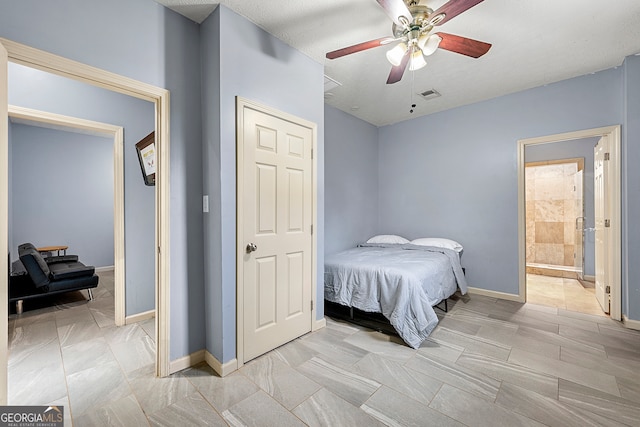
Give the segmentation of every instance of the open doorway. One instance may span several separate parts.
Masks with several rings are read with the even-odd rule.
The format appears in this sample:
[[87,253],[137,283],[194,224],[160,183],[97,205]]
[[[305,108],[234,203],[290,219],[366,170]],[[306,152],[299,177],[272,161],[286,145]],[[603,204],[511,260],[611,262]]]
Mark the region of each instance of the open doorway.
[[[556,307],[588,314],[605,315],[595,297],[594,220],[594,203],[593,178],[594,162],[593,149],[598,138],[587,138],[525,147],[525,162],[526,250],[527,302]],[[576,155],[581,157],[569,158]]]
[[[0,39],[0,97],[3,104],[0,119],[5,125],[8,118],[7,113],[6,81],[7,77],[7,59],[17,63],[42,70],[148,101],[154,102],[155,108],[155,123],[157,162],[156,177],[155,230],[156,238],[154,254],[155,262],[156,302],[156,375],[161,376],[169,375],[169,327],[168,323],[169,305],[169,278],[168,269],[170,256],[169,245],[169,132],[169,103],[167,90],[146,84],[19,44],[5,39]],[[7,398],[7,311],[0,312],[0,324],[2,332],[0,350],[0,404],[6,404]],[[7,223],[8,201],[5,195],[0,200],[0,240],[0,266],[8,270],[8,248]],[[3,124],[0,134],[0,169],[8,170],[7,145],[7,132]],[[6,298],[8,286],[8,275],[0,275],[0,294]],[[8,185],[7,180],[1,179],[2,194],[8,194]],[[6,311],[9,305],[5,299],[1,309]]]
[[[604,313],[596,301],[594,286],[596,265],[595,252],[596,208],[601,201],[607,205],[608,227],[600,232],[606,232],[608,237],[606,247],[600,257],[600,261],[606,260],[606,280],[609,292],[605,302],[610,303],[611,319],[621,320],[620,193],[620,126],[613,126],[518,141],[519,246],[520,300],[552,305],[574,311],[585,311],[591,314]],[[608,159],[609,165],[606,177],[606,197],[598,198],[593,188],[594,146],[602,137],[610,142]],[[574,156],[585,158],[582,169],[578,160]]]
[[[114,310],[114,318],[112,319],[117,326],[125,325],[125,306],[124,223],[124,155],[123,151],[124,135],[124,129],[119,126],[98,122],[37,110],[14,106],[9,106],[9,117],[12,122],[57,130],[64,130],[77,133],[112,139],[113,175],[111,190],[113,197],[112,209],[113,215],[113,231],[111,237],[113,241],[113,255],[110,263],[92,264],[102,266],[112,266],[113,276]],[[12,261],[16,258],[17,254],[13,254]],[[11,237],[10,244],[15,240]],[[9,229],[10,237],[13,233]]]

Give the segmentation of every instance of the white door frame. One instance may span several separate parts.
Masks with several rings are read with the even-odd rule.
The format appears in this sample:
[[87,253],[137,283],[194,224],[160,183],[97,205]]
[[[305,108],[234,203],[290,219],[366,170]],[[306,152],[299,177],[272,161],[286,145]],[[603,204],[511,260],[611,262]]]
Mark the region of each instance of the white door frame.
[[91,134],[113,138],[114,188],[114,231],[113,235],[114,241],[114,291],[115,325],[120,326],[125,325],[125,251],[124,242],[125,238],[124,213],[124,129],[119,126],[94,121],[16,106],[9,105],[8,114],[10,118],[21,121],[35,122],[44,127],[64,127],[76,129]]
[[8,357],[8,274],[4,274],[9,271],[8,256],[8,207],[9,182],[8,177],[8,101],[7,97],[8,53],[4,46],[0,42],[0,271],[4,272],[0,276],[0,309],[4,310],[0,315],[0,405],[7,405],[8,389],[7,391]]
[[613,181],[609,187],[612,191],[610,200],[611,232],[612,237],[608,250],[610,254],[611,264],[610,280],[611,286],[611,319],[621,320],[621,273],[622,267],[621,244],[621,127],[617,125],[533,138],[518,140],[517,158],[518,178],[518,246],[519,278],[519,292],[518,299],[521,303],[526,301],[526,264],[525,181],[525,146],[558,142],[593,137],[601,137],[605,135],[610,137],[611,162],[609,166],[613,176]]
[[[236,370],[243,366],[244,354],[243,334],[244,328],[244,271],[243,258],[245,249],[243,245],[244,240],[243,233],[243,197],[240,191],[243,187],[244,171],[244,124],[243,109],[249,108],[299,124],[312,130],[312,224],[317,228],[317,161],[315,153],[317,153],[317,124],[241,97],[236,97],[236,119],[237,123],[236,132],[236,158],[237,162],[236,173],[236,201],[237,205],[236,216],[236,286],[237,290],[236,299],[236,359],[234,363]],[[317,283],[317,234],[314,230],[312,234],[311,263],[312,272],[311,297],[313,307],[311,311],[311,320],[312,330],[316,330],[323,325],[316,320],[317,305],[316,301]]]
[[[155,216],[156,222],[155,240],[157,249],[155,253],[156,275],[156,375],[163,377],[169,375],[169,352],[170,240],[170,164],[169,151],[170,147],[169,132],[169,91],[164,89],[40,50],[9,40],[0,38],[0,46],[7,50],[9,61],[83,82],[155,103],[157,172]],[[7,393],[6,372],[7,338],[0,341],[0,368],[5,375],[0,375],[0,404],[6,404]],[[8,199],[5,195],[0,198],[0,242],[8,242],[8,219],[1,212],[8,212]],[[0,273],[0,294],[6,295],[8,291],[8,276]],[[0,170],[8,170],[8,157],[1,154],[7,148],[0,146]],[[8,260],[8,245],[0,245],[0,265]],[[0,304],[0,318],[8,318],[8,304]]]

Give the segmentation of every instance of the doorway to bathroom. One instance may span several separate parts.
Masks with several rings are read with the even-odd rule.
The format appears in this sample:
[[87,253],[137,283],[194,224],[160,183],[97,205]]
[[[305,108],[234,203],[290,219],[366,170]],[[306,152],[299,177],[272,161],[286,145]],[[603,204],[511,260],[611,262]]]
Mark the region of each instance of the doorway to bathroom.
[[[527,139],[518,141],[519,247],[519,296],[524,301],[602,316],[609,312],[612,319],[621,320],[621,253],[620,172],[621,158],[619,125]],[[596,145],[603,146],[607,149],[595,150]]]
[[[604,314],[595,297],[595,288],[593,174],[593,148],[598,138],[587,138],[582,140],[567,141],[554,144],[527,147],[525,154],[526,255],[527,297],[528,302],[558,307],[590,314]],[[538,159],[564,156],[568,153],[584,154],[584,157],[542,160]]]

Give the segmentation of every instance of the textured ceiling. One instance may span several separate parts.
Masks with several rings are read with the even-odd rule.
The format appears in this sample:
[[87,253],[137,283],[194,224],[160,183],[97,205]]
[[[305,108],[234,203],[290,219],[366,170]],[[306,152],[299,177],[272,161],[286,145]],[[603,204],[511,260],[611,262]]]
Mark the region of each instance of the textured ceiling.
[[[219,4],[223,4],[325,66],[325,74],[342,84],[324,97],[326,103],[378,126],[389,124],[522,90],[618,66],[626,56],[640,53],[640,0],[486,0],[441,26],[439,30],[491,43],[493,47],[485,56],[475,59],[442,50],[427,58],[428,66],[413,73],[407,71],[402,81],[393,85],[385,85],[390,68],[385,56],[386,47],[380,47],[334,60],[325,59],[326,52],[361,42],[391,35],[391,21],[375,0],[187,0],[156,0],[197,22],[201,22]],[[431,89],[437,90],[443,96],[426,101],[415,94]],[[435,10],[447,1],[443,0],[425,0],[425,4]],[[411,103],[417,104],[414,113],[409,112]]]

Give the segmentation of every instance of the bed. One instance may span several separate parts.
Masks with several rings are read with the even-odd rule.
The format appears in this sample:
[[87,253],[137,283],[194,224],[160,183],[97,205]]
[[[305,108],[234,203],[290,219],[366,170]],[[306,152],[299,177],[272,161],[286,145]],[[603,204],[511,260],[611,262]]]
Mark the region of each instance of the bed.
[[461,252],[450,248],[411,243],[393,243],[373,241],[369,242],[325,258],[325,300],[370,313],[382,313],[398,334],[410,346],[417,349],[439,322],[433,307],[451,296],[459,289],[463,295],[467,292],[467,285],[460,262]]

